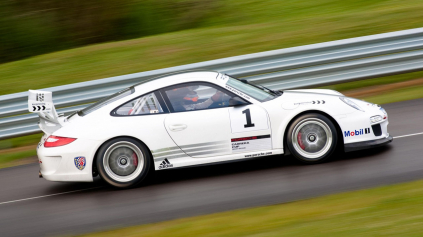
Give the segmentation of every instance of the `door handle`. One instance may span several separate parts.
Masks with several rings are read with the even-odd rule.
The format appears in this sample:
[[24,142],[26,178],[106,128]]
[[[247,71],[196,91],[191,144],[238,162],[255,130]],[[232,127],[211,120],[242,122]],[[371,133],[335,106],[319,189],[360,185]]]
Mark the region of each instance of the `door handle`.
[[172,125],[169,125],[169,129],[172,131],[176,132],[177,131],[181,131],[187,128],[187,125],[183,124],[176,124]]

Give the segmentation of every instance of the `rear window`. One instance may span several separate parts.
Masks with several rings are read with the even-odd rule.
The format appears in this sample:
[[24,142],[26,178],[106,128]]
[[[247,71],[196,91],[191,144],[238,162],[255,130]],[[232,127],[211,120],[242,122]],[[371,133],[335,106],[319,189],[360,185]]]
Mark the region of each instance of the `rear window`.
[[164,111],[161,106],[154,92],[143,96],[139,97],[128,102],[117,108],[114,112],[114,114],[121,116],[141,115],[154,114],[164,113]]
[[99,101],[85,108],[78,112],[79,117],[80,116],[84,116],[97,110],[109,104],[127,96],[131,95],[135,91],[134,87],[129,87],[112,95],[102,99]]

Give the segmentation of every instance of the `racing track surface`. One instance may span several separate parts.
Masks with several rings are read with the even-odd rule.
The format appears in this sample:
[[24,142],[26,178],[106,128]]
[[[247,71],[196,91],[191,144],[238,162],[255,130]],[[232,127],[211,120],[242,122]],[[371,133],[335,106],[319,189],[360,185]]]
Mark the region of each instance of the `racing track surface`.
[[[156,173],[156,181],[150,185],[129,190],[116,190],[106,187],[99,179],[94,183],[54,183],[38,178],[38,165],[34,164],[0,170],[0,236],[29,236],[75,234],[95,231],[124,226],[153,222],[254,206],[274,204],[312,197],[326,194],[401,182],[423,178],[423,135],[415,135],[396,139],[386,147],[347,154],[328,163],[308,166],[299,164],[290,157],[277,156],[256,160],[204,167],[162,171]],[[393,137],[423,132],[423,99],[389,104],[384,106],[388,111],[390,123],[389,130]]]

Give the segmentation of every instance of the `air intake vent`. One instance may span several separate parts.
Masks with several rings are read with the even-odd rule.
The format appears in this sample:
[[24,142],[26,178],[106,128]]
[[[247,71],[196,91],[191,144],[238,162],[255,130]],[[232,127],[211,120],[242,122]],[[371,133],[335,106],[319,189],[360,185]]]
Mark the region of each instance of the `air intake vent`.
[[382,134],[382,132],[380,124],[375,124],[377,125],[372,125],[372,129],[375,136],[381,136]]

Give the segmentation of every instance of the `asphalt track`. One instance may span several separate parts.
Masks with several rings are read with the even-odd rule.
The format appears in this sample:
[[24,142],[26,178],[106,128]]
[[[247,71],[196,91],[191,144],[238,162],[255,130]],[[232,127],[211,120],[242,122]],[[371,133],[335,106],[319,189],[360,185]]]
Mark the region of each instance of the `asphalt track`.
[[117,190],[107,187],[99,180],[93,183],[54,183],[38,178],[38,165],[28,165],[0,170],[0,236],[34,236],[71,235],[138,224],[155,222],[178,218],[256,206],[280,203],[327,194],[419,179],[423,179],[423,134],[401,137],[403,135],[423,133],[423,99],[384,105],[389,115],[389,132],[396,138],[390,145],[380,148],[346,154],[328,163],[316,165],[301,165],[290,157],[276,156],[262,159],[214,166],[162,171],[156,173],[155,182],[146,186],[128,190]]

